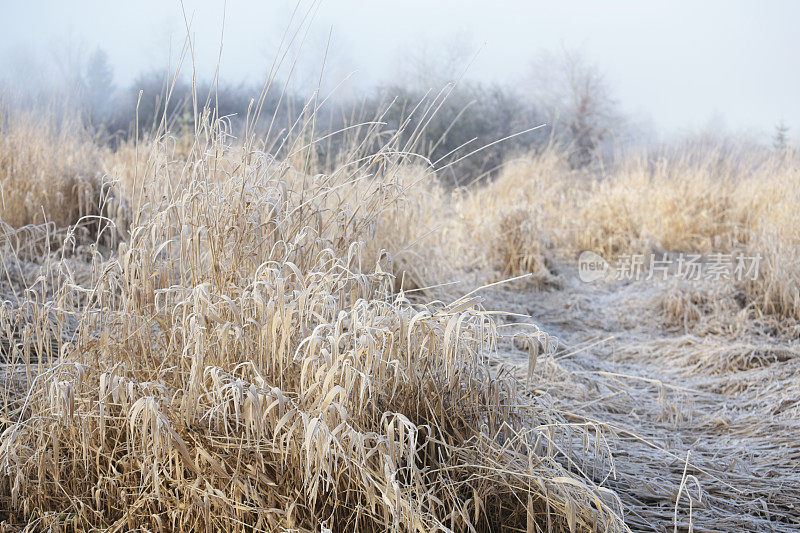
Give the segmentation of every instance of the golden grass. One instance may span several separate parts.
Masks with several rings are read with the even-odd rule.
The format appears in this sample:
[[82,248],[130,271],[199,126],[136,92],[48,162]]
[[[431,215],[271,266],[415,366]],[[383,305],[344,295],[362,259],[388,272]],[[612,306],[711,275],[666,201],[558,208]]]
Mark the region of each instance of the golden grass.
[[800,167],[797,153],[767,154],[745,147],[732,153],[723,153],[721,148],[699,153],[688,152],[651,162],[645,158],[629,157],[604,175],[581,173],[568,170],[565,156],[552,152],[508,165],[497,179],[479,191],[471,191],[461,202],[473,227],[492,227],[482,245],[495,251],[505,272],[540,272],[552,255],[572,261],[584,250],[591,250],[611,261],[624,254],[644,254],[670,252],[709,254],[718,252],[759,256],[761,274],[754,280],[741,280],[738,289],[745,291],[747,300],[761,312],[795,320],[800,318],[799,272],[796,251],[800,245],[800,214],[796,208],[800,186]]
[[[405,530],[593,529],[624,530],[618,499],[575,467],[582,462],[553,428],[564,422],[557,412],[522,396],[513,377],[493,375],[488,364],[502,335],[473,295],[450,302],[413,303],[395,289],[392,261],[374,245],[383,234],[391,256],[403,257],[404,247],[425,236],[420,221],[403,233],[391,229],[416,222],[405,217],[402,158],[382,150],[327,175],[308,176],[260,151],[225,145],[219,138],[198,138],[180,167],[168,154],[157,154],[168,141],[136,153],[149,163],[133,162],[134,175],[120,179],[135,209],[127,238],[110,257],[90,245],[88,278],[75,275],[67,261],[43,258],[46,288],[6,302],[0,322],[10,341],[2,353],[11,370],[7,383],[25,383],[23,398],[6,392],[0,453],[2,520],[38,529],[74,530],[147,528],[152,531]],[[525,337],[532,354],[553,349],[546,335],[536,331]],[[14,239],[6,240],[4,255],[22,264]]]
[[[614,417],[617,400],[594,397],[599,383],[569,379],[553,353],[558,343],[536,328],[510,326],[482,306],[481,286],[527,273],[539,288],[560,286],[558,267],[588,248],[608,258],[651,251],[763,254],[761,275],[753,280],[706,287],[673,286],[655,297],[658,325],[687,334],[684,358],[701,344],[691,334],[720,338],[746,335],[768,323],[783,334],[800,318],[797,193],[800,178],[796,156],[710,152],[657,161],[632,157],[605,173],[576,172],[557,149],[509,163],[494,182],[448,191],[388,133],[352,149],[330,172],[317,174],[302,130],[274,157],[266,143],[233,143],[207,115],[194,135],[128,144],[113,152],[99,148],[75,127],[9,116],[0,132],[0,182],[3,191],[0,285],[0,356],[4,361],[0,447],[0,520],[35,530],[376,531],[626,531],[626,522],[646,524],[641,493],[629,476],[617,482],[611,449],[627,445],[612,426],[590,416],[596,409]],[[756,369],[795,353],[744,343],[712,350],[692,368],[722,374]],[[529,385],[496,368],[500,347],[511,343],[528,350]],[[544,389],[581,397],[585,411],[567,412]],[[661,417],[677,424],[683,411],[660,401]],[[653,473],[653,457],[639,451],[629,462]]]
[[75,124],[63,124],[56,126],[52,120],[37,118],[32,114],[6,112],[0,120],[0,204],[0,215],[3,221],[16,227],[53,221],[59,228],[77,223],[81,216],[89,212],[99,193],[100,178],[98,174],[100,151],[91,140],[86,140],[80,132],[75,132]]

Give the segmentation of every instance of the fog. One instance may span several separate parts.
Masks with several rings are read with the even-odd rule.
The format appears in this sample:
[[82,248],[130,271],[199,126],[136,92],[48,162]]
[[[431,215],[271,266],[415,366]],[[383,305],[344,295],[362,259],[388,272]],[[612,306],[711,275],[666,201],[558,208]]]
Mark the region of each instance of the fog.
[[389,1],[328,0],[320,3],[197,0],[118,2],[81,0],[74,2],[9,2],[4,8],[5,28],[0,37],[0,78],[14,80],[23,90],[58,79],[84,64],[93,51],[100,48],[108,54],[117,87],[128,87],[140,73],[175,65],[188,31],[192,37],[194,62],[200,78],[212,78],[220,56],[221,78],[229,82],[262,80],[273,62],[285,31],[306,21],[289,55],[300,57],[292,74],[295,86],[308,85],[313,91],[327,50],[323,85],[329,89],[348,79],[338,90],[343,94],[357,94],[377,85],[405,81],[411,71],[428,73],[431,86],[466,69],[468,78],[522,87],[532,79],[547,76],[547,66],[536,60],[544,51],[577,50],[603,73],[614,97],[625,114],[666,134],[711,127],[768,139],[777,123],[784,122],[793,138],[800,129],[800,34],[800,3],[789,1],[742,2],[738,1],[660,2],[576,0],[567,2]]

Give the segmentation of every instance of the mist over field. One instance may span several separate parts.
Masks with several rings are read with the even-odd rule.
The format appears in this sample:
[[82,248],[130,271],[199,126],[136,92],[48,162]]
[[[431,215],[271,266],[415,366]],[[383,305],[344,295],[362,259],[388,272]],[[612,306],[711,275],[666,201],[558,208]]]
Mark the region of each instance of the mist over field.
[[[480,2],[360,2],[343,1],[298,5],[293,2],[247,2],[189,1],[182,3],[146,1],[124,7],[100,1],[11,3],[6,12],[11,23],[0,41],[0,63],[4,83],[27,89],[71,85],[87,73],[92,55],[99,50],[106,54],[116,97],[138,91],[136,80],[177,66],[188,30],[192,36],[197,79],[210,82],[220,61],[220,79],[225,86],[260,86],[272,64],[287,27],[309,22],[295,40],[280,73],[300,95],[307,98],[319,83],[322,60],[326,58],[322,86],[326,94],[339,85],[337,96],[359,99],[380,86],[421,84],[425,89],[438,88],[465,72],[465,79],[490,85],[498,84],[525,94],[542,92],[542,85],[553,85],[561,52],[567,49],[598,69],[621,111],[650,134],[669,137],[704,128],[769,140],[775,126],[783,121],[795,133],[800,127],[800,105],[795,97],[800,81],[796,65],[800,62],[793,22],[800,16],[800,8],[791,2],[673,2],[669,6],[626,1],[602,3],[578,1],[556,6],[543,2],[504,2],[492,7]],[[186,80],[191,76],[188,53],[181,76]]]
[[792,2],[507,2],[205,1],[116,3],[97,1],[14,3],[2,8],[7,24],[0,38],[0,531],[437,531],[460,532],[797,531],[800,527],[800,149],[799,4]]

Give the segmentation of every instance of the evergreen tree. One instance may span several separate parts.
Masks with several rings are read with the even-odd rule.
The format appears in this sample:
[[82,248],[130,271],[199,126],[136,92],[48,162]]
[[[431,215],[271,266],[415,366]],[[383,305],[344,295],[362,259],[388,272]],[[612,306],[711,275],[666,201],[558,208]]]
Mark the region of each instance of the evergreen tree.
[[788,134],[789,129],[782,120],[780,123],[775,126],[775,133],[773,139],[773,147],[776,152],[782,153],[786,151],[788,147]]
[[87,63],[86,72],[84,80],[85,94],[85,100],[92,118],[96,122],[101,121],[109,110],[109,105],[114,92],[113,77],[113,69],[110,64],[107,54],[101,48],[97,48],[90,57]]

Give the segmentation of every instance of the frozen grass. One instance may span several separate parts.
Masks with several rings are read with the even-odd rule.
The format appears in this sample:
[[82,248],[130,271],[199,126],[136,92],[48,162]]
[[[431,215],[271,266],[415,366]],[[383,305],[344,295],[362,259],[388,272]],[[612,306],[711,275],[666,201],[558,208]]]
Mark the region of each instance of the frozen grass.
[[501,271],[544,273],[546,262],[554,256],[573,261],[583,250],[592,250],[610,261],[622,255],[673,252],[706,254],[727,253],[761,256],[760,275],[757,280],[744,281],[734,289],[744,291],[747,302],[763,314],[794,320],[800,318],[799,274],[796,252],[800,243],[800,215],[796,208],[800,186],[800,166],[797,153],[771,154],[744,147],[730,153],[718,148],[695,152],[690,148],[653,162],[644,158],[628,157],[604,174],[569,172],[565,157],[554,151],[508,165],[499,178],[481,190],[471,191],[461,205],[472,225],[491,228],[483,243],[500,257]]
[[[483,307],[487,285],[515,276],[526,294],[563,285],[558,264],[569,264],[581,250],[592,249],[608,257],[653,251],[761,253],[762,276],[746,283],[699,287],[676,285],[655,294],[642,309],[627,305],[622,325],[606,316],[621,304],[596,297],[588,314],[562,294],[557,314],[566,322],[604,334],[604,328],[638,328],[644,315],[656,320],[655,328],[682,335],[678,340],[623,343],[619,353],[626,359],[666,360],[670,371],[698,372],[697,385],[756,390],[741,401],[741,412],[760,413],[756,400],[765,394],[782,404],[771,385],[732,377],[796,360],[797,347],[787,345],[800,316],[796,155],[769,158],[754,154],[688,153],[655,163],[633,157],[604,174],[574,172],[556,149],[510,163],[490,184],[448,191],[396,135],[365,125],[353,146],[316,173],[308,116],[283,144],[230,140],[222,122],[202,113],[192,134],[159,134],[111,152],[99,148],[75,126],[8,115],[0,133],[0,182],[3,188],[0,284],[0,355],[3,359],[0,516],[8,526],[68,530],[283,530],[622,531],[672,522],[684,529],[693,525],[678,509],[688,479],[710,473],[712,508],[695,511],[712,522],[723,508],[733,530],[767,525],[747,501],[743,518],[731,507],[746,489],[768,493],[755,474],[737,474],[746,486],[732,489],[712,460],[699,466],[673,454],[666,425],[643,437],[630,428],[626,413],[692,429],[687,435],[717,427],[716,417],[693,423],[678,388],[669,402],[658,379],[623,387],[620,375],[574,376],[561,362],[575,354],[522,318],[531,309],[509,309],[519,324]],[[771,444],[755,437],[771,428],[792,459],[791,428],[775,406],[769,423],[736,417],[738,435],[760,448]],[[525,351],[529,382],[523,382],[497,365],[510,344]],[[790,524],[790,504],[764,495],[783,523]],[[797,480],[782,469],[775,477],[791,487]],[[713,456],[713,439],[703,443],[705,456]],[[651,487],[663,472],[666,485]]]
[[[134,174],[118,179],[133,208],[127,239],[108,254],[96,240],[82,241],[69,231],[55,250],[46,247],[36,267],[43,273],[21,288],[13,267],[30,261],[15,236],[31,229],[7,227],[4,254],[10,293],[0,315],[6,375],[0,457],[0,499],[5,523],[44,529],[271,531],[286,529],[379,531],[588,529],[625,530],[618,498],[580,470],[584,462],[551,427],[566,424],[557,412],[520,394],[514,378],[489,371],[501,335],[478,297],[469,295],[451,302],[411,303],[396,285],[392,256],[414,265],[408,247],[426,236],[421,220],[408,220],[404,157],[390,146],[354,159],[330,174],[311,176],[256,148],[228,145],[222,137],[198,137],[178,165],[167,140],[135,150]],[[533,353],[550,351],[555,344],[535,328],[523,338]],[[56,221],[71,222],[61,204],[47,205]],[[81,252],[87,261],[80,276],[68,260]]]

